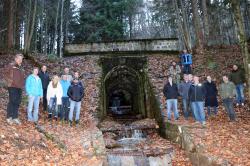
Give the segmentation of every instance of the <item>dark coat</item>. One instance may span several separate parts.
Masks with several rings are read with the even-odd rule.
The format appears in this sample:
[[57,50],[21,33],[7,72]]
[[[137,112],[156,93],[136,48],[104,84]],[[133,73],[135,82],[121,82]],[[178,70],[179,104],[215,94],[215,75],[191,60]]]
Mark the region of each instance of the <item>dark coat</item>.
[[235,85],[242,84],[246,81],[245,80],[244,70],[240,69],[235,70],[237,71],[233,70],[229,77],[230,81],[232,81]]
[[205,101],[205,107],[209,107],[207,106],[214,107],[218,107],[218,102],[217,98],[218,92],[216,85],[214,82],[209,83],[207,80],[204,84],[205,90],[206,90]]
[[189,96],[189,100],[192,102],[197,102],[204,101],[205,99],[206,91],[204,87],[204,85],[200,84],[197,85],[193,84],[192,84],[189,89],[188,96]]
[[49,75],[46,71],[45,73],[41,71],[40,71],[38,75],[40,78],[42,82],[42,85],[43,89],[47,89],[50,81]]
[[178,97],[178,89],[176,84],[174,82],[171,87],[170,83],[167,83],[164,87],[163,91],[164,95],[166,98],[167,99],[177,99]]
[[83,84],[78,83],[80,82],[76,83],[72,82],[71,86],[69,88],[67,93],[70,99],[77,102],[81,101],[84,96],[84,89],[82,85]]

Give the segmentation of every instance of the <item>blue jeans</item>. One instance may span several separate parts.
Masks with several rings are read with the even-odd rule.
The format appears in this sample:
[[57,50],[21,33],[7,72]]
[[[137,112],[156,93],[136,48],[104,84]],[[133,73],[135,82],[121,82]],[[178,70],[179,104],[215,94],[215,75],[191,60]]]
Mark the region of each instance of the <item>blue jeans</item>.
[[57,117],[58,115],[58,110],[57,101],[56,97],[53,97],[52,99],[51,97],[48,103],[48,111],[49,115],[52,115],[52,113],[54,117]]
[[69,113],[69,109],[70,105],[69,97],[62,97],[62,107],[60,115],[60,119],[63,120],[61,119],[68,120]]
[[77,102],[72,100],[70,100],[70,105],[69,120],[72,121],[73,121],[73,115],[74,111],[76,111],[76,115],[75,120],[78,121],[80,116],[81,102],[82,101]]
[[[29,96],[28,99],[28,106],[27,110],[28,116],[28,121],[35,122],[39,121],[38,120],[38,112],[39,108],[40,96]],[[32,112],[34,106],[34,110],[32,114]]]
[[183,74],[191,74],[191,68],[190,64],[184,64],[183,69]]
[[214,112],[213,112],[216,116],[218,111],[216,106],[212,107],[208,106],[207,108],[207,112],[210,117],[211,113],[210,109],[213,108]]
[[192,104],[192,107],[196,121],[198,121],[202,123],[205,122],[205,117],[204,106],[204,102],[200,101],[202,102],[199,101],[198,102],[194,102],[190,103]]
[[188,107],[189,103],[188,105],[188,99],[184,99],[183,97],[182,101],[183,107],[183,112],[185,119],[187,119],[189,115],[189,114],[188,110],[189,112]]
[[226,110],[230,119],[231,120],[235,120],[236,117],[233,106],[233,99],[229,98],[225,98],[227,99],[223,99],[223,103]]
[[174,112],[174,118],[177,119],[179,118],[179,116],[177,108],[177,99],[167,99],[167,114],[169,121],[171,118],[171,111],[172,113],[171,108]]
[[242,84],[237,84],[236,87],[236,100],[238,104],[244,103],[244,99],[245,101],[244,96],[244,85]]

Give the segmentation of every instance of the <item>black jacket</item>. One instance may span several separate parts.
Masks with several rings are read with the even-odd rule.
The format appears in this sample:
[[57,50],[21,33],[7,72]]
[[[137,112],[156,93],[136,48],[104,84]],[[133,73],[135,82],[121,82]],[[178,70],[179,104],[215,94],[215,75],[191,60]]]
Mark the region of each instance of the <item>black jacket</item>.
[[47,89],[48,86],[50,81],[49,75],[46,71],[45,73],[41,71],[40,71],[38,75],[40,77],[42,84],[43,89]]
[[218,106],[218,102],[217,98],[218,92],[216,85],[214,82],[209,83],[207,80],[204,84],[204,87],[206,91],[205,101],[205,105],[206,107],[208,106],[215,107],[213,106],[217,107]]
[[164,95],[166,98],[167,99],[177,99],[178,97],[178,89],[176,84],[174,82],[171,87],[170,83],[167,83],[164,87],[163,91]]
[[189,89],[188,96],[190,101],[193,102],[204,101],[205,99],[206,91],[204,87],[204,85],[200,84],[196,85],[192,84]]
[[84,89],[82,85],[82,83],[81,85],[78,81],[78,83],[74,83],[72,82],[71,86],[69,88],[67,93],[70,99],[77,102],[81,101],[84,96]]

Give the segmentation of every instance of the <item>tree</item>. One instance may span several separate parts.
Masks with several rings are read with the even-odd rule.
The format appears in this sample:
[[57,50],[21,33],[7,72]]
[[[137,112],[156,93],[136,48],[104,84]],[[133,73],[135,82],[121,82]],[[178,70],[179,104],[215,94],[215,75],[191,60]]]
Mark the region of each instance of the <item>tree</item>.
[[[239,42],[241,49],[242,55],[243,53],[244,63],[244,67],[248,81],[248,85],[250,85],[250,59],[249,55],[247,39],[244,27],[243,19],[241,14],[240,5],[240,1],[236,0],[230,0],[236,24],[237,24],[238,30],[238,34]],[[249,95],[250,97],[250,91],[248,91]]]
[[60,21],[61,19],[60,24],[60,37],[59,52],[59,57],[62,58],[63,54],[62,56],[63,49],[62,51],[63,47],[62,49],[63,45],[63,18],[64,4],[64,0],[62,0],[61,3],[61,17]]
[[200,21],[200,17],[198,11],[198,0],[191,0],[192,9],[193,19],[195,31],[196,37],[196,47],[200,52],[203,48],[203,34],[201,28]]
[[[33,35],[35,22],[36,16],[37,4],[37,0],[34,0],[34,1],[33,5],[31,0],[29,0],[29,7],[28,14],[26,18],[25,36],[24,47],[24,54],[26,55],[28,54],[30,50],[31,40]],[[32,8],[33,6],[33,10],[32,12]]]
[[14,27],[14,0],[9,0],[8,5],[8,25],[7,34],[8,32],[7,41],[7,48],[10,49],[14,48],[14,29],[13,31]]
[[208,19],[207,4],[207,0],[201,0],[202,8],[203,17],[203,21],[204,25],[203,23],[204,31],[204,44],[207,45],[207,43],[209,35],[209,28]]

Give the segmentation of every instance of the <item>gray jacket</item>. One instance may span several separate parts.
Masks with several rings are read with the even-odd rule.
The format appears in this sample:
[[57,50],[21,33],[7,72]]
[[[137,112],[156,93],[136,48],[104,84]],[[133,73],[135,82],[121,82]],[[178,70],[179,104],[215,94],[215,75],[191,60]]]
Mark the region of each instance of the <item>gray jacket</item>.
[[188,99],[188,95],[189,89],[191,85],[191,83],[190,82],[186,82],[182,81],[179,85],[178,89],[179,87],[179,91],[180,97],[181,95],[183,99]]

